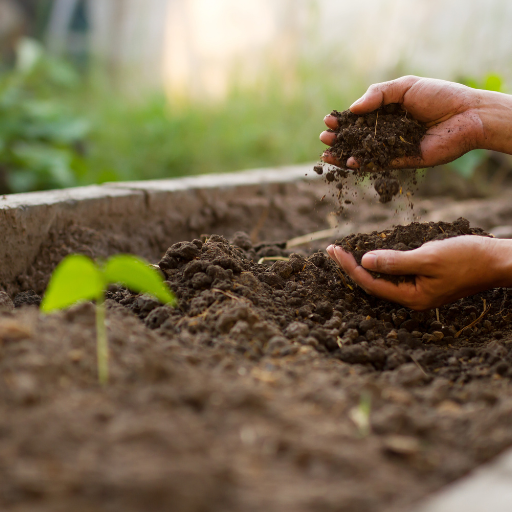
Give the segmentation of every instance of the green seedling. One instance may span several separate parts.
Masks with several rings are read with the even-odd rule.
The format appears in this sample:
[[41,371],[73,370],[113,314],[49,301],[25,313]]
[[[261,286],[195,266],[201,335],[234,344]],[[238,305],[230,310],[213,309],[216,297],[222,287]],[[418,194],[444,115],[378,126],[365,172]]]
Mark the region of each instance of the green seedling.
[[117,255],[110,258],[103,264],[98,265],[89,258],[82,255],[70,255],[62,260],[53,273],[42,302],[41,309],[44,313],[64,309],[80,301],[95,300],[96,304],[97,361],[99,382],[103,385],[108,382],[108,343],[105,322],[105,309],[104,304],[105,292],[109,284],[120,284],[135,292],[150,294],[163,303],[175,305],[176,301],[175,297],[165,284],[159,273],[148,265],[145,261],[130,255]]
[[369,435],[371,431],[370,421],[371,405],[371,395],[367,392],[363,392],[360,397],[360,401],[358,406],[354,408],[349,411],[349,415],[350,419],[354,422],[358,430],[360,437],[365,437]]

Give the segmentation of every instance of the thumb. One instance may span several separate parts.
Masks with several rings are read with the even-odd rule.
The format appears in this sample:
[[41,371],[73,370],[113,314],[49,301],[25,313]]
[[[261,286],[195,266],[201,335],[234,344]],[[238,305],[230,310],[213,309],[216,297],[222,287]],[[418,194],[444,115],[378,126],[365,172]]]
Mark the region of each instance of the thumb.
[[411,275],[420,274],[422,265],[418,254],[414,251],[377,250],[366,253],[363,257],[361,263],[365,269],[386,274],[399,275]]
[[391,103],[402,103],[405,94],[420,78],[413,76],[406,76],[395,80],[371,85],[365,94],[358,100],[350,106],[350,110],[356,114],[364,114],[372,111],[383,105]]

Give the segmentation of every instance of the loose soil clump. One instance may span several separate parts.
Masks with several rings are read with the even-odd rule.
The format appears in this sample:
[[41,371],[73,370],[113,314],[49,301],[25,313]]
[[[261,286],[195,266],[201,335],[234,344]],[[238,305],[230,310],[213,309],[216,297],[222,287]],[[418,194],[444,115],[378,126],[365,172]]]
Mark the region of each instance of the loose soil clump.
[[[415,312],[365,294],[323,252],[294,254],[280,242],[253,244],[246,233],[237,233],[231,240],[215,235],[172,245],[158,264],[180,304],[174,309],[114,285],[108,293],[107,306],[111,380],[107,388],[99,387],[96,376],[94,304],[88,303],[45,317],[23,297],[3,298],[6,310],[0,316],[0,508],[5,511],[28,509],[42,512],[59,510],[190,511],[300,511],[395,512],[470,471],[512,444],[512,299],[506,289],[491,290],[430,312]],[[483,298],[488,305],[482,318]]]
[[[352,234],[334,243],[354,256],[356,261],[360,266],[363,256],[368,252],[380,249],[388,249],[400,251],[407,251],[419,248],[425,243],[437,240],[442,240],[465,235],[492,236],[480,228],[471,228],[469,221],[461,217],[453,223],[441,222],[434,222],[422,223],[414,222],[405,226],[397,226],[391,230],[385,230],[381,232],[375,231],[369,234]],[[381,278],[398,284],[402,282],[414,282],[414,276],[401,276],[385,274],[369,271],[370,274],[377,278]]]
[[[337,181],[342,185],[337,188],[342,190],[343,180],[347,175],[347,169],[345,163],[350,156],[358,160],[360,167],[356,172],[361,178],[370,176],[379,195],[382,203],[388,202],[399,193],[401,187],[399,182],[390,170],[391,163],[395,158],[421,156],[420,143],[425,134],[427,129],[425,124],[412,118],[410,114],[402,109],[400,104],[389,104],[367,114],[357,115],[348,110],[341,112],[334,110],[330,114],[338,119],[338,128],[329,132],[336,134],[336,139],[328,152],[341,163],[340,170],[331,170],[325,175],[328,182]],[[322,167],[317,165],[314,172],[321,173]]]

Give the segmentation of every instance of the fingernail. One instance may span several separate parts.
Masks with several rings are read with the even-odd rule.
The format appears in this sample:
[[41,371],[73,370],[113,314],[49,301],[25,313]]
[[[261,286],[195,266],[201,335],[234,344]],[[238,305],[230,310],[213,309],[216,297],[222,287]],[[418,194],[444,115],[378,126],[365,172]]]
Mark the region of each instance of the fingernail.
[[365,96],[364,94],[363,96],[354,102],[349,108],[350,109],[355,106],[359,104],[364,100]]
[[339,262],[343,260],[345,251],[344,251],[342,247],[340,246],[335,245],[333,249],[337,261]]
[[362,266],[367,269],[371,270],[376,268],[377,264],[377,258],[376,254],[368,253],[363,256],[362,261]]

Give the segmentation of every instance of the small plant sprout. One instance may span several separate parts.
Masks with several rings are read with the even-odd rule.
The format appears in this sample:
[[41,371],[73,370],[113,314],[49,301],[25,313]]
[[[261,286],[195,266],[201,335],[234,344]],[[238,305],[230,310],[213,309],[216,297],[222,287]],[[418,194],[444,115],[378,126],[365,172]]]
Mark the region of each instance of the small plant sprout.
[[360,401],[358,406],[353,408],[349,412],[349,416],[356,426],[358,430],[360,437],[365,437],[369,435],[371,430],[370,424],[371,402],[371,396],[368,392],[363,392],[360,397]]
[[132,255],[117,255],[110,258],[103,264],[97,264],[88,257],[81,255],[70,255],[63,259],[54,271],[52,275],[41,305],[41,310],[45,313],[66,308],[80,301],[96,300],[97,361],[99,382],[103,385],[108,382],[108,345],[105,321],[105,309],[104,304],[105,292],[109,284],[120,284],[135,292],[150,294],[163,303],[175,305],[176,299],[172,292],[168,289],[159,273],[144,261]]

